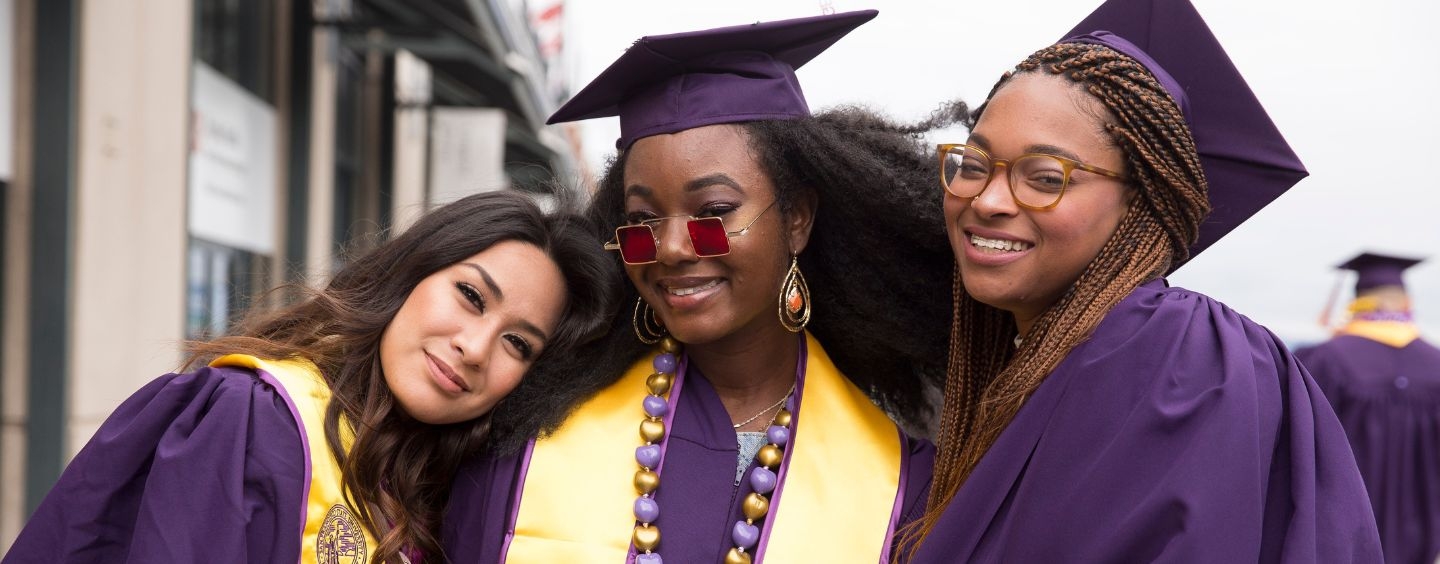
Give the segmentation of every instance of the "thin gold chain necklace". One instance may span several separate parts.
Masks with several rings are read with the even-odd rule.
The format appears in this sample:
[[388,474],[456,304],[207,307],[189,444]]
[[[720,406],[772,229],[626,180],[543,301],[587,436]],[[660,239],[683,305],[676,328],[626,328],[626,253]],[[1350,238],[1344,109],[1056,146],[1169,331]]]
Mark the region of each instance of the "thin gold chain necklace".
[[742,422],[733,424],[733,428],[738,430],[743,426],[748,424],[754,421],[764,414],[767,413],[783,404],[793,393],[795,388],[793,383],[792,386],[779,400]]

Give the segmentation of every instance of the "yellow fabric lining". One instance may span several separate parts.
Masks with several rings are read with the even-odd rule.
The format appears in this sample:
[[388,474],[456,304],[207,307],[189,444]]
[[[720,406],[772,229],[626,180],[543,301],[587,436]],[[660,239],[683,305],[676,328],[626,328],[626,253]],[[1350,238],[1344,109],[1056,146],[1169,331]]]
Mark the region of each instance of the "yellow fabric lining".
[[[780,564],[807,562],[877,562],[888,543],[887,532],[898,492],[903,447],[897,427],[863,393],[840,374],[816,340],[807,334],[807,368],[796,430],[789,446],[780,496],[769,515],[774,522],[762,554],[765,562]],[[652,372],[649,355],[630,368],[622,378],[580,407],[554,434],[536,442],[529,464],[513,536],[505,560],[513,564],[564,562],[624,563],[628,554],[634,521],[632,506],[637,493],[631,484],[636,469],[633,450],[641,444],[638,434],[645,378]],[[665,555],[663,516],[659,554]]]
[[1352,320],[1340,330],[1341,334],[1358,336],[1379,342],[1395,348],[1403,348],[1419,337],[1419,330],[1413,323],[1401,321],[1380,321]]
[[[356,511],[346,501],[342,493],[343,484],[341,470],[326,441],[323,429],[324,412],[331,398],[331,392],[312,363],[301,360],[267,361],[248,355],[227,355],[210,362],[212,367],[237,367],[263,371],[273,377],[284,388],[279,391],[285,395],[303,423],[300,430],[309,452],[309,482],[302,540],[300,563],[322,562],[322,551],[326,559],[336,558],[340,561],[369,562],[367,555],[375,554],[376,542],[371,532],[360,524]],[[348,426],[341,425],[341,444],[348,450],[354,438]],[[363,535],[363,544],[356,541]]]
[[637,468],[634,451],[641,443],[638,428],[643,415],[641,401],[645,392],[645,379],[653,372],[651,354],[631,367],[621,379],[586,402],[552,434],[536,442],[530,458],[514,532],[505,560],[511,564],[578,563],[624,563],[627,557],[634,520],[632,507],[637,494],[631,483]]
[[776,564],[815,562],[837,563],[850,562],[876,563],[888,542],[887,533],[898,490],[903,447],[897,427],[866,395],[841,375],[817,341],[807,334],[808,351],[804,402],[790,446],[789,460],[778,506],[772,508],[770,539],[761,555],[765,563]]

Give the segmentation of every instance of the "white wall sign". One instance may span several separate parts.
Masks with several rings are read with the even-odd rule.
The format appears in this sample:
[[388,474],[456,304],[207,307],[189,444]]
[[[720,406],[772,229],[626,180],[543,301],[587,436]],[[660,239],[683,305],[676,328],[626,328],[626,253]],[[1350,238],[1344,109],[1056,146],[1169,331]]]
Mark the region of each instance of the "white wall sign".
[[505,144],[506,114],[501,110],[489,108],[457,107],[434,107],[432,112],[429,204],[434,205],[446,203],[469,194],[506,188],[509,183],[503,168]]
[[188,210],[188,224],[191,235],[217,243],[265,255],[272,255],[276,246],[275,220],[277,121],[273,108],[217,71],[196,61],[192,81],[192,121]]

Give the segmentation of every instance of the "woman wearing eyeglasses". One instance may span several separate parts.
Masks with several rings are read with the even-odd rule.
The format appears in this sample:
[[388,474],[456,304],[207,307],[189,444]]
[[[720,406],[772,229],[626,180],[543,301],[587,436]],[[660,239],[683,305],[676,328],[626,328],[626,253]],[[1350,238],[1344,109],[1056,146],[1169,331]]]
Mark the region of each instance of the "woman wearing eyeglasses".
[[554,430],[512,456],[482,460],[461,474],[447,519],[447,553],[457,562],[693,563],[698,562],[878,562],[888,559],[891,533],[921,511],[933,453],[928,444],[905,435],[886,413],[922,428],[928,411],[924,391],[943,371],[946,315],[951,260],[933,193],[933,166],[913,137],[859,109],[810,115],[792,71],[876,13],[860,12],[644,38],[551,118],[551,122],[617,115],[622,119],[618,153],[602,180],[591,208],[626,273],[628,309],[605,340],[572,363],[577,386],[555,392],[576,398],[579,406],[569,414],[537,413],[532,424]]
[[944,213],[957,267],[955,321],[935,472],[928,511],[901,543],[910,563],[1107,562],[1382,562],[1375,525],[1344,431],[1310,375],[1271,332],[1203,294],[1167,285],[1164,277],[1305,176],[1305,171],[1187,0],[1109,0],[1057,45],[1038,50],[1001,79],[975,115],[967,143],[940,146],[940,182],[944,189]]

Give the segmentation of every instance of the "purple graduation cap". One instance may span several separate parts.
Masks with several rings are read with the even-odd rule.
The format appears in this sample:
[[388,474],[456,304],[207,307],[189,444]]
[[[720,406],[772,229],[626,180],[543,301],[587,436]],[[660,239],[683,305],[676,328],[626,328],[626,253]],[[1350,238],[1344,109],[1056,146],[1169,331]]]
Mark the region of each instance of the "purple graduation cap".
[[1355,291],[1357,295],[1363,291],[1383,286],[1398,286],[1403,288],[1402,274],[1407,269],[1423,261],[1423,259],[1406,258],[1366,252],[1359,255],[1341,264],[1337,268],[1356,271],[1358,275],[1355,285]]
[[622,56],[549,117],[548,124],[619,115],[622,133],[616,144],[622,151],[642,137],[676,132],[706,125],[761,120],[792,119],[811,115],[794,71],[854,29],[877,16],[875,9],[639,38]]
[[1146,67],[1179,104],[1194,137],[1208,184],[1212,212],[1200,227],[1199,237],[1189,250],[1193,258],[1309,174],[1295,155],[1193,5],[1187,0],[1108,0],[1068,33],[1062,42],[1102,44],[1132,57]]

